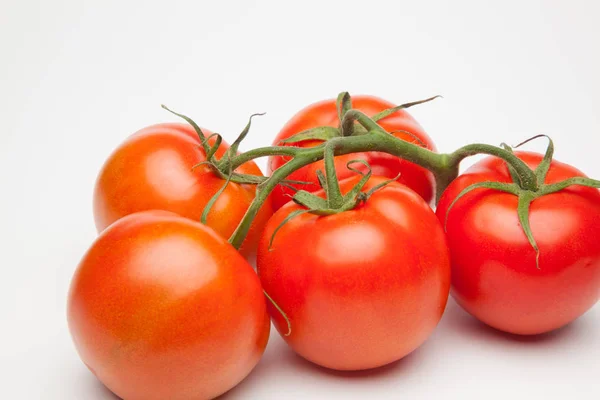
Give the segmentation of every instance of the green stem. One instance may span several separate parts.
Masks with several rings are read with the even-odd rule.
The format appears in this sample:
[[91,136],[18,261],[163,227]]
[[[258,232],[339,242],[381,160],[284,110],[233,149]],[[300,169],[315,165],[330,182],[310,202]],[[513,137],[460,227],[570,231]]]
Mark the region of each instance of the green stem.
[[463,159],[476,154],[486,154],[498,157],[504,160],[512,166],[519,177],[519,184],[523,189],[535,191],[538,187],[536,174],[521,160],[513,153],[504,149],[490,145],[484,144],[471,144],[460,148],[449,155],[448,165],[458,166]]
[[334,157],[336,143],[335,142],[331,145],[326,145],[324,153],[326,181],[327,189],[327,199],[329,208],[333,209],[337,209],[341,207],[344,201],[343,195],[342,195],[337,176]]
[[380,130],[386,132],[383,128],[372,119],[362,112],[356,109],[352,109],[345,113],[342,123],[342,126],[350,124],[356,121],[369,131]]
[[378,124],[372,119],[365,114],[357,110],[351,109],[345,115],[343,124],[348,124],[357,122],[371,133],[377,132],[381,138],[381,143],[374,143],[374,150],[388,153],[394,155],[421,166],[433,172],[437,176],[442,175],[441,180],[442,186],[437,186],[443,188],[438,192],[443,192],[449,182],[453,180],[458,174],[458,166],[459,162],[455,164],[451,164],[448,155],[436,153],[424,147],[399,139],[388,133]]
[[451,162],[451,156],[447,154],[440,154],[441,167],[434,173],[435,181],[435,204],[438,203],[442,195],[446,189],[454,179],[458,176],[459,172],[459,167],[460,161],[456,162]]
[[318,154],[322,157],[322,153],[315,152],[315,157],[311,158],[307,153],[302,157],[296,157],[291,160],[279,168],[275,170],[271,176],[261,184],[257,185],[255,197],[238,226],[228,241],[237,249],[240,248],[246,236],[255,217],[266,200],[269,195],[278,184],[294,171],[319,159]]
[[[231,169],[235,170],[242,165],[254,159],[269,156],[289,156],[293,157],[305,149],[299,147],[285,146],[273,146],[271,147],[264,147],[253,149],[238,155],[229,160],[220,160],[224,163],[218,167],[221,169],[225,169],[229,167],[228,163],[231,162]],[[323,149],[323,146],[317,146],[317,148]]]

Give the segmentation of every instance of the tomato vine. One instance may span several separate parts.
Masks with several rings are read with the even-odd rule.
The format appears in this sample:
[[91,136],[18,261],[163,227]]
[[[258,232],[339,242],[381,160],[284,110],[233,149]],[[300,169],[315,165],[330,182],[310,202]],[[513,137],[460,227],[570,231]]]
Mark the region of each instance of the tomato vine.
[[[479,143],[466,145],[450,153],[436,153],[417,143],[412,143],[395,137],[380,126],[377,121],[397,111],[434,100],[437,96],[391,108],[371,117],[352,107],[351,96],[343,91],[337,98],[339,128],[318,127],[301,132],[286,140],[284,146],[270,146],[257,148],[238,154],[239,145],[249,132],[252,117],[245,128],[223,157],[216,159],[214,150],[206,145],[208,139],[190,117],[174,112],[163,106],[167,110],[183,118],[194,127],[210,157],[206,163],[210,164],[215,173],[223,178],[226,185],[229,181],[256,185],[256,196],[229,240],[234,247],[239,248],[248,232],[254,218],[269,195],[279,184],[294,183],[285,179],[296,170],[325,158],[327,154],[335,156],[367,151],[384,152],[401,158],[425,168],[433,173],[436,183],[436,202],[446,188],[458,175],[460,163],[466,158],[478,154],[485,154],[501,158],[507,163],[514,181],[512,184],[499,184],[492,182],[485,182],[466,188],[457,200],[469,191],[479,188],[487,188],[511,193],[519,197],[520,205],[518,212],[522,227],[533,248],[538,252],[537,246],[529,228],[528,217],[529,204],[538,197],[561,190],[573,184],[600,188],[600,181],[587,178],[575,178],[551,185],[544,185],[543,180],[553,155],[554,147],[550,140],[543,165],[534,172],[513,153],[511,148],[505,145],[497,146]],[[257,158],[277,155],[290,157],[289,161],[274,171],[270,177],[260,177],[232,172],[242,165]],[[335,204],[340,198],[335,196],[336,177],[330,170],[327,183],[331,186],[330,194]],[[306,148],[292,146],[301,140],[322,140],[323,144]]]

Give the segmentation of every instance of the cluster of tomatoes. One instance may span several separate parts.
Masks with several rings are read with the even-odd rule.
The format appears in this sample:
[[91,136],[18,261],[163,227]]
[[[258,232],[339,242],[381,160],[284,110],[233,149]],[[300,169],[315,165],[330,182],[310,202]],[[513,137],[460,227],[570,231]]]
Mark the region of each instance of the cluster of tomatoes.
[[[268,342],[271,322],[297,354],[319,365],[338,370],[370,369],[399,360],[425,342],[442,317],[451,287],[454,298],[464,309],[491,327],[515,334],[541,334],[568,324],[594,305],[600,294],[600,192],[593,187],[573,186],[535,199],[529,206],[529,223],[539,251],[534,250],[518,218],[520,203],[516,195],[483,187],[464,194],[466,187],[481,182],[512,183],[514,178],[503,159],[487,157],[454,180],[444,192],[434,212],[429,206],[436,190],[432,172],[388,153],[366,152],[335,157],[341,194],[349,193],[361,178],[345,166],[352,160],[365,160],[373,175],[362,190],[378,189],[352,209],[324,216],[305,211],[303,206],[290,200],[298,187],[324,197],[316,171],[324,169],[322,160],[296,170],[287,179],[306,183],[279,185],[261,206],[239,251],[227,242],[255,197],[256,185],[224,181],[208,163],[200,137],[190,125],[169,123],[143,128],[121,144],[106,162],[99,175],[94,196],[94,214],[99,236],[84,256],[73,278],[68,301],[68,324],[79,355],[91,371],[113,392],[124,399],[211,399],[227,391],[247,376],[258,362]],[[289,121],[273,142],[277,144],[298,133],[319,126],[339,126],[338,110],[333,100],[308,106]],[[399,110],[377,122],[384,130],[397,137],[436,152],[433,142],[406,110]],[[552,160],[544,182],[549,184],[584,175],[572,167]],[[375,97],[354,97],[352,107],[372,116],[394,105]],[[534,170],[543,161],[543,155],[518,151],[516,155]],[[263,176],[251,160],[235,170],[242,174]],[[270,172],[289,162],[289,157],[274,155],[269,161]],[[209,211],[205,224],[199,223],[205,206],[220,189],[221,193]],[[292,146],[311,147],[321,142],[307,139]],[[228,147],[219,143],[215,157],[222,157]],[[211,146],[218,139],[203,130]],[[399,176],[397,181],[378,187],[387,179]],[[256,258],[257,272],[250,264]]]

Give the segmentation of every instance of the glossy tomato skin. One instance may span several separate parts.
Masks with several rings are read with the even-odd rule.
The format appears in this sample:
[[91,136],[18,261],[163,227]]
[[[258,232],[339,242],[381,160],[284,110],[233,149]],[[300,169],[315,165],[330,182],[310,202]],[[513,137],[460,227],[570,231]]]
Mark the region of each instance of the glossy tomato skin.
[[[100,172],[96,183],[94,195],[94,213],[96,225],[99,232],[118,219],[135,212],[154,209],[170,211],[199,222],[202,212],[209,199],[223,186],[224,181],[218,177],[205,165],[192,169],[194,165],[206,160],[200,141],[196,133],[190,125],[175,123],[166,123],[151,126],[136,132],[117,148],[108,159]],[[255,187],[251,185],[242,185],[230,183],[215,204],[208,216],[207,224],[225,238],[229,237],[234,231],[255,195]],[[240,250],[245,256],[251,257],[255,252],[260,233],[272,213],[271,203],[267,201],[258,214],[245,241]],[[255,163],[250,162],[238,168],[238,172],[256,175],[262,175]],[[219,158],[228,148],[227,144],[222,144],[216,154]],[[206,137],[212,133],[204,130]]]
[[92,372],[112,391],[120,397],[129,400],[178,400],[214,398],[239,383],[259,361],[268,340],[270,324],[260,283],[251,266],[237,251],[211,229],[201,224],[165,211],[146,211],[124,217],[103,231],[83,258],[73,278],[68,299],[68,325],[79,355]]
[[[291,320],[291,335],[282,337],[299,355],[319,365],[336,370],[360,370],[378,367],[400,359],[414,350],[424,342],[440,320],[447,301],[450,285],[450,258],[443,230],[431,209],[415,192],[401,184],[393,183],[375,193],[366,203],[351,211],[324,217],[307,214],[297,216],[279,230],[269,252],[269,241],[275,229],[291,213],[301,207],[290,202],[276,212],[268,224],[259,244],[257,266],[263,287]],[[285,320],[272,305],[268,304],[268,309],[278,331],[284,336],[288,329]],[[347,192],[357,179],[351,178],[341,182],[342,192]],[[372,178],[365,190],[384,180],[379,178]]]
[[[362,159],[369,163],[375,175],[394,178],[400,173],[399,182],[405,184],[415,191],[428,202],[432,200],[435,188],[434,176],[427,170],[417,165],[386,153],[374,152],[365,152],[340,156],[336,157],[336,170],[340,179],[351,177],[354,173],[347,169],[346,165],[350,160]],[[320,126],[338,127],[339,123],[336,107],[335,100],[331,99],[310,105],[299,112],[286,124],[275,139],[272,145],[280,145],[283,140],[305,130]],[[417,143],[416,139],[410,135],[400,131],[408,132],[416,137],[430,150],[437,151],[432,140],[414,118],[405,110],[401,110],[377,122],[386,130],[402,140]],[[352,106],[370,116],[397,105],[373,96],[352,96]],[[316,170],[324,170],[324,162],[320,161],[300,169],[289,176],[289,180],[297,180],[314,183],[310,185],[294,185],[298,188],[314,192],[320,189],[317,183]],[[292,190],[282,186],[278,186],[271,196],[273,200],[273,208],[276,210],[291,200]],[[278,168],[290,159],[286,157],[276,156],[269,158],[269,173]],[[311,147],[323,142],[315,141],[304,141],[289,145],[304,147]],[[356,165],[358,169],[363,168]]]
[[[517,198],[512,195],[486,189],[477,189],[458,200],[448,213],[447,234],[452,257],[452,295],[465,310],[483,322],[497,329],[514,334],[528,335],[544,333],[561,327],[576,319],[596,303],[600,295],[600,248],[597,241],[600,236],[600,194],[597,189],[573,186],[560,192],[544,196],[533,201],[530,208],[530,222],[532,231],[540,250],[539,269],[536,268],[535,253],[523,232],[517,216]],[[484,181],[512,182],[504,161],[490,156],[476,164],[453,182],[442,196],[437,211],[439,219],[444,222],[449,204],[464,188],[474,183]],[[580,171],[566,164],[553,161],[545,183],[553,183],[575,176],[585,176]],[[534,169],[542,159],[540,154],[520,152],[516,154]]]

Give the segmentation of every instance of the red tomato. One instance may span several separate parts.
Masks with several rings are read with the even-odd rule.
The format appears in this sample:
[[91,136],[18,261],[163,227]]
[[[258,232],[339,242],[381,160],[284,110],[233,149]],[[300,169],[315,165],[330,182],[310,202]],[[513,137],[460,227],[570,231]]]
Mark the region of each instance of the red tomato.
[[[148,127],[139,131],[130,137],[116,149],[106,162],[97,179],[94,196],[94,212],[97,229],[101,231],[116,220],[135,212],[154,209],[171,211],[199,222],[203,209],[212,196],[223,186],[224,181],[213,173],[208,166],[204,165],[192,170],[193,166],[206,160],[198,136],[189,124],[167,123]],[[255,195],[255,185],[242,185],[230,183],[214,205],[208,216],[207,224],[223,237],[228,238],[234,231]],[[260,233],[272,213],[271,203],[266,202],[257,216],[245,241],[240,250],[245,256],[251,256],[255,251]],[[239,173],[262,175],[259,169],[253,161],[238,168]],[[216,154],[220,158],[229,146],[222,144]],[[209,136],[211,132],[204,130],[205,135]]]
[[169,212],[147,211],[124,217],[102,232],[82,260],[72,281],[68,301],[68,321],[71,334],[81,358],[89,368],[109,389],[122,398],[130,400],[180,400],[213,398],[235,386],[250,372],[260,359],[268,340],[270,324],[260,283],[251,266],[237,251],[210,228]]
[[[269,251],[269,242],[276,228],[290,213],[303,208],[292,201],[277,211],[267,225],[259,244],[257,260],[259,276],[264,288],[287,315],[291,323],[291,334],[283,338],[301,356],[321,366],[339,370],[361,370],[381,366],[400,359],[420,346],[431,333],[441,318],[447,301],[450,285],[450,258],[443,229],[430,208],[414,191],[399,183],[392,183],[373,194],[370,199],[353,210],[325,217],[305,213],[292,219],[278,231]],[[289,329],[281,314],[269,303],[268,308],[277,330],[284,335]],[[359,178],[351,178],[341,182],[342,193],[347,193]],[[368,182],[365,191],[381,182],[383,178],[375,177]]]
[[[477,189],[458,200],[448,213],[447,234],[452,257],[452,295],[464,309],[483,322],[497,329],[516,334],[538,334],[562,327],[577,318],[596,303],[600,294],[600,247],[597,242],[600,235],[600,194],[597,189],[573,186],[559,192],[538,198],[531,203],[529,218],[533,235],[540,249],[539,269],[536,268],[536,254],[523,232],[517,216],[517,196],[488,189]],[[438,217],[443,221],[450,203],[462,190],[473,183],[485,181],[512,182],[506,164],[498,158],[488,157],[476,164],[455,180],[443,194],[437,210]],[[545,183],[553,183],[575,176],[585,176],[580,171],[566,164],[553,160]],[[534,169],[543,158],[539,154],[519,152],[517,156]]]
[[[347,169],[346,165],[350,160],[361,159],[367,161],[370,165],[374,175],[383,176],[393,178],[400,174],[398,181],[406,185],[415,191],[429,203],[433,198],[435,181],[433,175],[427,170],[417,165],[386,153],[374,152],[365,152],[340,156],[336,157],[336,170],[340,179],[347,178],[355,174]],[[305,130],[320,126],[338,127],[339,123],[335,100],[332,99],[312,104],[300,111],[287,123],[272,143],[277,146],[283,140]],[[417,143],[414,137],[401,131],[405,131],[417,137],[428,149],[436,151],[434,143],[412,116],[405,110],[401,110],[377,122],[386,130],[402,140]],[[353,96],[352,101],[353,107],[371,116],[397,105],[373,96]],[[313,192],[320,189],[316,175],[316,169],[324,170],[324,162],[320,161],[302,168],[290,175],[288,179],[314,183],[310,185],[293,185],[299,188]],[[294,192],[290,189],[279,185],[273,192],[273,208],[277,210],[291,199]],[[289,157],[276,156],[269,158],[269,173],[287,162]],[[310,147],[323,143],[319,141],[304,141],[289,145],[304,147]]]

